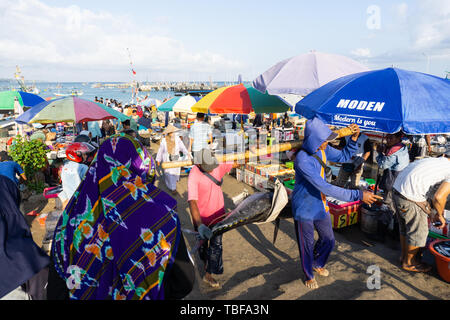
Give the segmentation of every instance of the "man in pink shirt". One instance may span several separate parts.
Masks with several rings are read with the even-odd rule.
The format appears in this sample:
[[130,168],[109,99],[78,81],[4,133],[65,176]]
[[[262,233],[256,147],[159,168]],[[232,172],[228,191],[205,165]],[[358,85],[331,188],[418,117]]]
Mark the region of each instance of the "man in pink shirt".
[[215,288],[220,287],[219,283],[213,278],[211,274],[223,274],[222,249],[222,235],[211,237],[211,231],[210,227],[220,221],[225,216],[224,199],[221,187],[223,177],[227,173],[234,167],[240,164],[226,163],[219,164],[209,149],[202,149],[195,159],[199,159],[202,162],[194,165],[189,175],[188,182],[188,199],[192,220],[194,227],[199,233],[200,238],[205,240],[209,239],[209,246],[207,240],[199,251],[201,259],[205,261],[206,267],[204,281],[211,286]]

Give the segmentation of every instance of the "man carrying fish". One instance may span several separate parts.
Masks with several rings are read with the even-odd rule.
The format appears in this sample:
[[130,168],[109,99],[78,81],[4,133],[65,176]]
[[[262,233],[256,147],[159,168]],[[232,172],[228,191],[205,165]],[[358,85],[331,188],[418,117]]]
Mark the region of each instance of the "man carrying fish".
[[199,249],[201,258],[205,263],[205,275],[203,279],[205,283],[214,288],[219,288],[220,284],[212,277],[212,274],[223,274],[222,247],[222,234],[213,236],[210,227],[221,220],[225,214],[223,193],[221,187],[223,178],[232,168],[241,165],[237,163],[219,163],[208,147],[199,151],[195,160],[195,164],[191,170],[188,179],[188,201],[193,224],[195,229],[199,234],[200,240],[210,240],[204,242],[202,247]]
[[[301,261],[302,268],[306,278],[305,285],[312,289],[318,288],[318,284],[314,276],[314,271],[323,276],[329,276],[329,271],[324,268],[330,254],[334,246],[334,236],[328,208],[325,197],[330,196],[343,201],[356,201],[361,200],[369,205],[382,198],[369,191],[349,190],[330,184],[326,179],[326,172],[330,171],[326,165],[326,161],[341,162],[347,162],[358,149],[357,142],[360,130],[356,124],[352,124],[347,130],[351,129],[352,135],[344,149],[340,151],[327,145],[338,137],[338,133],[332,131],[318,117],[306,122],[302,149],[297,153],[294,165],[296,182],[292,196],[292,209]],[[319,235],[318,241],[314,244],[314,232],[315,228]]]
[[428,221],[428,216],[437,228],[441,229],[445,227],[446,221],[444,217],[444,210],[448,204],[448,198],[450,194],[450,150],[448,150],[443,157],[435,158],[428,158],[415,161],[406,167],[398,176],[395,181],[393,188],[393,198],[396,208],[399,224],[401,251],[401,265],[403,270],[414,272],[427,272],[433,267],[421,262],[421,255],[426,244],[427,237],[429,232]]

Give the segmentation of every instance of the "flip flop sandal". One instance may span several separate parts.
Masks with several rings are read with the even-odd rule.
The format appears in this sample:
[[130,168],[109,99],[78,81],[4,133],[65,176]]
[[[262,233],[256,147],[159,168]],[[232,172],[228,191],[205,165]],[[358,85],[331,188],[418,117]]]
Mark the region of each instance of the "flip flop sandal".
[[407,271],[414,272],[423,273],[431,271],[432,267],[428,265],[424,264],[420,264],[416,265],[402,266],[402,269]]

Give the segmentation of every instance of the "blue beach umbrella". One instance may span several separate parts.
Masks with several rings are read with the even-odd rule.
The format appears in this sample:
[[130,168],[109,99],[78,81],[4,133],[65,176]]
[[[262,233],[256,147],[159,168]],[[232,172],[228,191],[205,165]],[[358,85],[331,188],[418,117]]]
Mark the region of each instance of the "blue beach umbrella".
[[309,119],[316,116],[328,124],[339,126],[347,126],[352,123],[356,123],[362,130],[389,133],[394,133],[402,130],[408,134],[433,134],[450,132],[450,82],[442,78],[427,74],[394,68],[385,69],[358,73],[345,76],[330,82],[317,89],[298,102],[295,106],[295,112]]
[[4,91],[0,93],[0,110],[14,110],[14,102],[16,98],[22,107],[32,107],[40,103],[45,101],[43,98],[37,95],[21,91]]

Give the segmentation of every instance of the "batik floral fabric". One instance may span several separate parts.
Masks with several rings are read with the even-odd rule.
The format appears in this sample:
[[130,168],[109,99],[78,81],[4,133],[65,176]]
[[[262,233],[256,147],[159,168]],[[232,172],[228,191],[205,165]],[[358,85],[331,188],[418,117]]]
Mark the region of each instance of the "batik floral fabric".
[[138,140],[128,135],[120,134],[111,137],[102,144],[84,179],[69,202],[58,223],[53,242],[52,252],[56,269],[59,274],[66,282],[71,299],[112,299],[116,300],[131,299],[164,299],[163,279],[167,270],[172,266],[180,237],[180,224],[176,211],[176,201],[171,197],[153,185],[155,174],[155,166],[152,158]]

